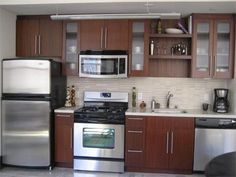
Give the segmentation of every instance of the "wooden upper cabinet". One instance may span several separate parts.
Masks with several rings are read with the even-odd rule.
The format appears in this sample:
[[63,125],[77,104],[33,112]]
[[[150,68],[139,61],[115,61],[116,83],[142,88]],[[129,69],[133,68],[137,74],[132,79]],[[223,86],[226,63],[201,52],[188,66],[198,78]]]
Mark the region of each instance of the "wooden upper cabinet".
[[193,14],[193,28],[192,59],[193,57],[192,66],[192,77],[203,78],[233,78],[234,52],[234,20],[233,15],[208,14]]
[[48,16],[18,16],[16,26],[16,55],[22,57],[38,56],[53,57],[61,57],[62,55],[62,22],[60,21],[54,21],[50,20]]
[[128,20],[85,20],[80,22],[80,38],[81,36],[80,45],[80,49],[81,51],[86,50],[128,50]]
[[40,41],[39,44],[40,45],[39,48],[40,48],[39,55],[42,56],[51,56],[60,57],[62,54],[62,28],[62,21],[53,21],[49,19],[40,19],[39,22],[40,31],[39,38],[38,40]]
[[37,56],[37,51],[38,53],[37,46],[38,45],[37,43],[39,31],[39,25],[38,20],[28,19],[23,19],[21,20],[17,20],[16,25],[16,55],[19,56]]

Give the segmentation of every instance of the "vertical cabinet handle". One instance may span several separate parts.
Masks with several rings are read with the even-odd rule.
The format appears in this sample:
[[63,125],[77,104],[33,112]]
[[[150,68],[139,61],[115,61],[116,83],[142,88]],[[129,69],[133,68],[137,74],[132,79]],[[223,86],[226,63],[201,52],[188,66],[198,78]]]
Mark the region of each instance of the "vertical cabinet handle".
[[168,151],[169,147],[168,149],[169,143],[169,131],[167,131],[166,138],[166,154],[170,153]]
[[214,68],[213,77],[215,77],[217,69],[217,65],[216,56],[213,57],[213,62]]
[[172,130],[171,135],[171,154],[173,154],[173,147],[174,149],[173,145],[174,146],[173,142],[174,144],[174,135]]
[[103,27],[101,27],[100,36],[100,48],[103,48]]
[[132,66],[131,58],[131,54],[129,54],[129,59],[128,57],[129,65],[129,76],[131,74]]
[[104,48],[107,48],[107,41],[108,29],[109,28],[105,27],[105,35],[104,44]]
[[38,53],[40,56],[41,52],[41,35],[38,35],[38,46],[39,44],[38,49]]
[[36,56],[37,52],[37,35],[35,35],[34,42],[35,47],[34,45],[34,52]]
[[70,144],[70,148],[73,149],[73,129],[71,127],[70,131],[71,129],[70,134],[71,132],[70,141],[71,139]]

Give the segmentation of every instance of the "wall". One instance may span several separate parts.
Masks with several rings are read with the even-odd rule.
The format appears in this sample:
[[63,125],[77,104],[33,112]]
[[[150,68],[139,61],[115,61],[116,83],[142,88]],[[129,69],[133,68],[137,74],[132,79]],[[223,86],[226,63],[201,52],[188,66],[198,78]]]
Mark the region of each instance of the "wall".
[[[92,91],[96,90],[101,91],[123,91],[131,93],[132,88],[134,85],[137,89],[137,91],[143,94],[143,100],[147,103],[147,107],[150,107],[150,102],[153,95],[161,105],[161,107],[165,107],[166,103],[166,96],[168,91],[172,92],[174,96],[171,100],[171,107],[174,107],[176,104],[179,108],[192,109],[200,109],[202,102],[208,100],[212,105],[213,99],[213,88],[227,88],[227,81],[223,80],[203,79],[181,78],[153,78],[155,77],[141,78],[115,79],[92,79],[88,78],[68,77],[68,87],[74,84],[77,90],[77,98],[79,94],[79,96],[76,100],[76,104],[82,104],[83,96],[83,91]],[[131,97],[129,93],[129,106],[131,106]]]
[[[15,57],[15,44],[16,38],[15,39],[16,30],[15,32],[16,26],[15,28],[16,20],[16,15],[15,15],[0,8],[0,60],[4,58],[13,57]],[[0,68],[0,79],[1,77],[1,66]],[[1,113],[1,101],[0,103],[0,111]],[[1,145],[0,147],[0,155],[1,153]],[[0,86],[0,94],[1,92],[1,85]],[[1,127],[1,120],[0,122],[0,129]],[[1,141],[1,135],[0,137],[0,143]],[[1,118],[1,114],[0,113],[0,118]],[[1,133],[1,128],[0,131]],[[1,81],[0,83],[1,84]]]

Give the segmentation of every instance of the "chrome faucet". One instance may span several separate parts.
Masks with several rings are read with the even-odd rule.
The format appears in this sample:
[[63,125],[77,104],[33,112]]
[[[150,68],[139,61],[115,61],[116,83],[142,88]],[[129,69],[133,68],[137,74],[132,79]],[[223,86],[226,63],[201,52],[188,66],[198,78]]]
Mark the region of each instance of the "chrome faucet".
[[166,97],[167,100],[166,105],[167,108],[169,108],[170,104],[170,98],[174,96],[173,95],[172,92],[171,94],[169,90]]

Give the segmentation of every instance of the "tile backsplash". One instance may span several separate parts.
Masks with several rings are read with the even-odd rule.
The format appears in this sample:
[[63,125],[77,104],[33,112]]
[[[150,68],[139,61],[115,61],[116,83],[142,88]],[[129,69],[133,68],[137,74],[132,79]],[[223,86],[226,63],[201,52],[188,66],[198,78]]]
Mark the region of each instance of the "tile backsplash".
[[68,86],[75,85],[76,91],[76,104],[79,105],[83,104],[83,91],[120,91],[129,92],[129,107],[131,107],[131,95],[132,87],[135,86],[138,93],[142,93],[142,100],[138,100],[138,105],[142,101],[147,102],[147,107],[151,107],[151,100],[153,96],[156,98],[157,102],[159,102],[163,108],[166,107],[166,96],[169,91],[175,96],[171,98],[170,107],[178,106],[178,108],[191,109],[200,109],[203,102],[209,102],[212,106],[213,100],[213,88],[227,88],[227,81],[225,80],[204,79],[182,78],[161,78],[147,77],[143,78],[139,77],[123,79],[100,79],[82,78],[69,76],[67,82]]

